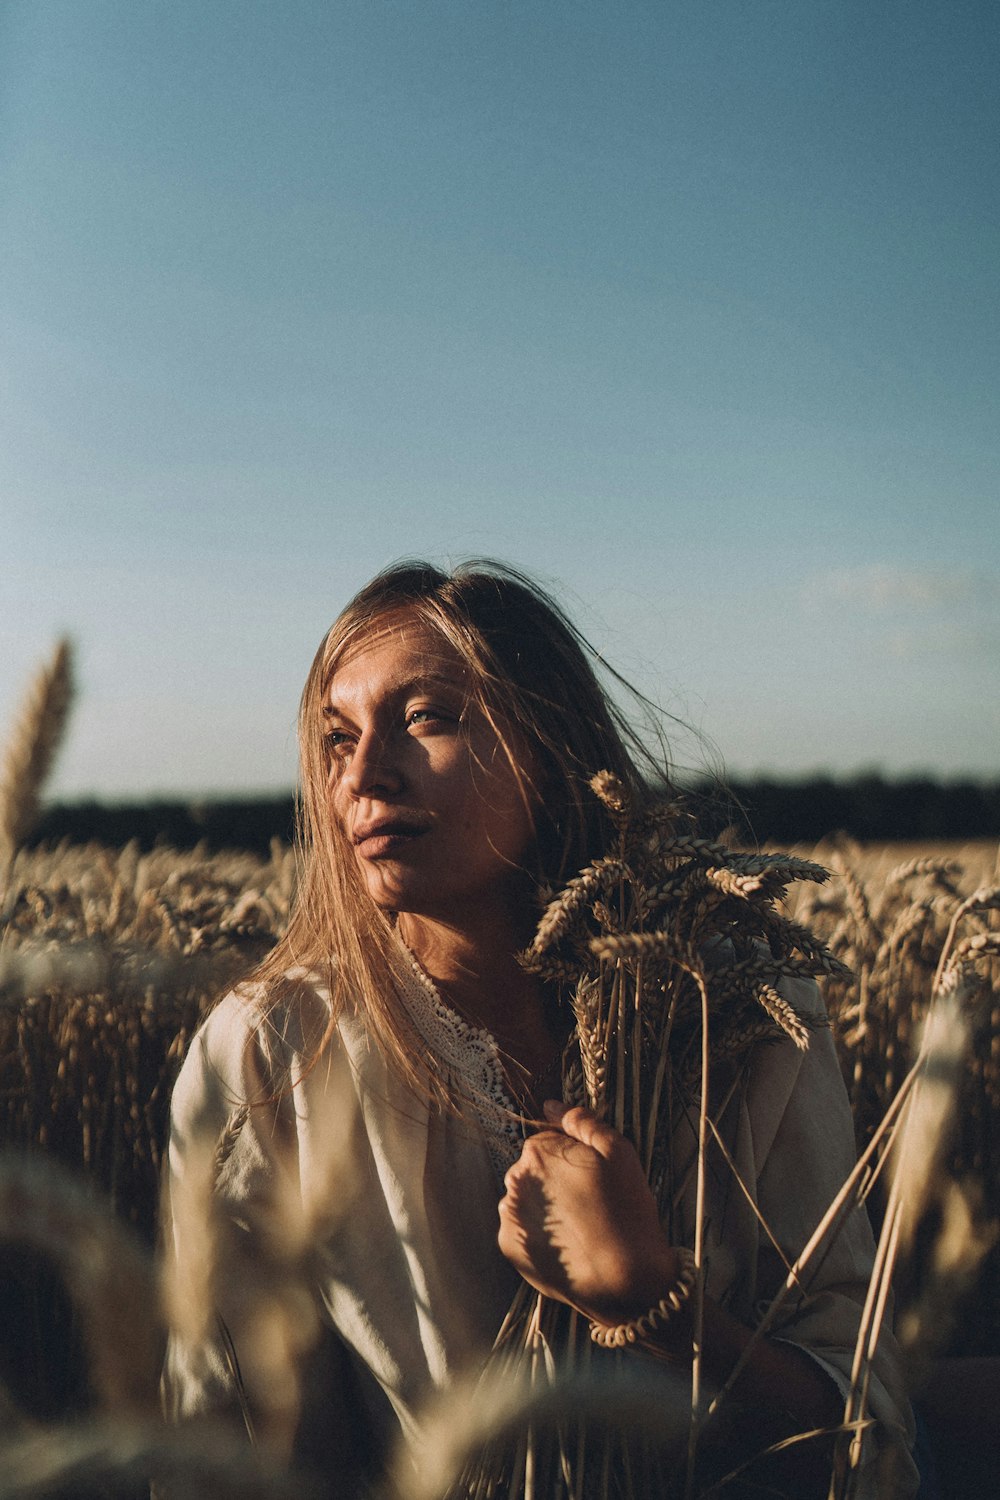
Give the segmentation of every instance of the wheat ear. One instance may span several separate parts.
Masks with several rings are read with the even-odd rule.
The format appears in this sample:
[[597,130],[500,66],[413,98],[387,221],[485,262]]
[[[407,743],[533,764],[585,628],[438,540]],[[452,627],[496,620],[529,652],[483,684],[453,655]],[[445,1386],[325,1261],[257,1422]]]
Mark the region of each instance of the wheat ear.
[[59,641],[51,658],[37,673],[23,702],[0,766],[0,869],[7,867],[37,820],[40,796],[62,738],[73,696],[72,651],[66,638]]

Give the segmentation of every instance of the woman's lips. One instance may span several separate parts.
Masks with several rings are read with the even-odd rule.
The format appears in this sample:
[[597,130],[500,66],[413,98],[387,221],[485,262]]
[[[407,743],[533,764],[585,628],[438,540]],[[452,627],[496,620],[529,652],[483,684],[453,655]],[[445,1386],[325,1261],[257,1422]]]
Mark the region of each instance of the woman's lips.
[[378,859],[399,851],[427,832],[425,827],[413,824],[386,821],[382,823],[358,830],[353,834],[353,840],[357,853],[364,859]]

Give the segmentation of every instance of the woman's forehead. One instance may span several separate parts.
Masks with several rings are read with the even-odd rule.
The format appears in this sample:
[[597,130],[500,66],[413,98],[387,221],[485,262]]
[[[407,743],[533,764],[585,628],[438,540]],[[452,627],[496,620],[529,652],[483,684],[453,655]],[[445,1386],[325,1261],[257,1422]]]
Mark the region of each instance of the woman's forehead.
[[437,678],[470,691],[474,675],[468,662],[456,647],[436,628],[411,611],[401,610],[381,617],[354,635],[335,661],[325,697],[336,697],[338,686],[347,687],[358,680],[379,680],[389,684]]

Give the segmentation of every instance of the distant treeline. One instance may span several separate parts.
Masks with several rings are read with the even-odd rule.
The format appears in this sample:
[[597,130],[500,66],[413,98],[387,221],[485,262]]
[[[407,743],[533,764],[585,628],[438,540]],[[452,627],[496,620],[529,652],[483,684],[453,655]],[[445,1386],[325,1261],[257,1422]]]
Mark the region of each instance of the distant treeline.
[[[940,782],[925,777],[889,781],[876,773],[843,780],[817,776],[799,780],[731,780],[724,791],[703,783],[692,789],[704,800],[705,821],[714,829],[736,824],[745,839],[783,843],[814,842],[831,833],[844,832],[863,842],[954,839],[1000,838],[1000,783]],[[191,802],[162,800],[108,805],[96,802],[52,805],[37,827],[31,843],[96,842],[118,848],[135,839],[144,850],[160,843],[187,850],[201,843],[210,849],[235,848],[266,854],[274,837],[289,842],[293,831],[293,798],[288,796]]]
[[132,803],[105,804],[94,801],[51,805],[43,814],[29,843],[36,845],[67,839],[73,843],[95,842],[119,849],[134,839],[144,851],[160,844],[186,850],[202,844],[212,851],[234,848],[267,855],[274,837],[290,843],[294,828],[294,800],[290,794],[266,798],[193,801],[152,800]]
[[781,844],[815,841],[841,831],[863,843],[1000,838],[1000,782],[982,783],[967,781],[939,782],[922,776],[890,781],[875,772],[840,781],[820,775],[793,781],[764,778],[730,781],[710,813],[716,823],[734,823],[745,836]]

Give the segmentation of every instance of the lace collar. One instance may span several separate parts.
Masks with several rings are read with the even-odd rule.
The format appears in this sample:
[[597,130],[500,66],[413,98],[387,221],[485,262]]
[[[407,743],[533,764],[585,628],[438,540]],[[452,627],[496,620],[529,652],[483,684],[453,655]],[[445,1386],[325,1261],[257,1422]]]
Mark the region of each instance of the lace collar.
[[488,1030],[471,1025],[445,1003],[436,987],[400,938],[400,951],[405,962],[399,965],[399,994],[413,1025],[472,1107],[485,1136],[493,1164],[500,1179],[519,1157],[524,1141],[517,1108],[509,1096],[495,1038]]

